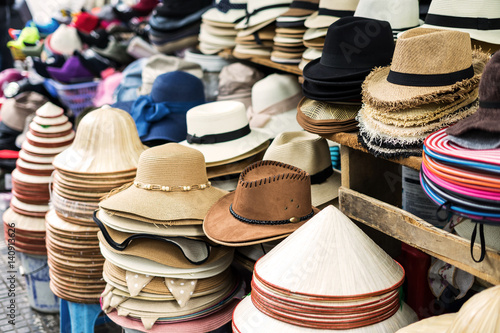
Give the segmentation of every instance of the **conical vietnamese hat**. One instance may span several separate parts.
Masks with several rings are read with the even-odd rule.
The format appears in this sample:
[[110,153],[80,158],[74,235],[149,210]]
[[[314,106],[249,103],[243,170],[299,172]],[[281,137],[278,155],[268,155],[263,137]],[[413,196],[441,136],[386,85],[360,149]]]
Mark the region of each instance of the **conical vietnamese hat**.
[[86,173],[111,173],[129,170],[132,171],[137,167],[139,156],[145,149],[141,142],[133,119],[127,112],[114,108],[104,107],[93,111],[84,116],[80,122],[77,134],[73,143],[70,147],[60,154],[56,156],[53,163],[55,167],[69,172]]
[[334,172],[332,166],[330,153],[326,139],[322,138],[317,135],[302,131],[295,132],[285,132],[278,135],[273,141],[267,150],[264,156],[263,160],[272,160],[292,165],[306,171],[311,176],[311,194],[313,206],[318,206],[338,197],[338,189],[340,185],[340,175]]
[[447,314],[428,318],[401,329],[396,332],[400,333],[425,333],[429,332],[438,333],[497,333],[500,326],[500,286],[496,286],[487,289],[475,295],[466,301],[457,313]]
[[43,218],[32,217],[19,214],[15,212],[9,207],[3,214],[3,219],[4,223],[9,224],[14,223],[17,230],[24,230],[32,232],[42,232],[44,233],[46,229],[45,224],[45,219]]
[[[328,206],[286,239],[278,245],[256,263],[255,270],[256,278],[277,289],[287,292],[293,291],[295,295],[318,295],[323,298],[335,299],[349,297],[353,299],[380,295],[397,288],[402,285],[404,278],[404,269],[386,253],[381,248],[347,217],[333,206]],[[292,278],[294,275],[301,278]],[[308,269],[304,269],[306,263]]]

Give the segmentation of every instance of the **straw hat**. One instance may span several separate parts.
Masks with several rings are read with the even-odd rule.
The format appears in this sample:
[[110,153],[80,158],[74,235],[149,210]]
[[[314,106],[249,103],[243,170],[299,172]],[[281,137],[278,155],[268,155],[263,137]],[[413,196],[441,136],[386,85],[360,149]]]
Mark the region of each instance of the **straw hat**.
[[93,111],[86,115],[81,121],[73,144],[67,149],[60,154],[56,156],[53,163],[56,168],[71,172],[84,173],[115,173],[121,171],[133,171],[137,166],[139,155],[143,152],[145,148],[140,141],[134,122],[131,116],[124,111],[114,108],[104,107]]
[[202,19],[210,21],[232,23],[237,23],[244,18],[246,14],[247,4],[248,0],[216,0],[213,8],[212,8],[207,11],[202,15]]
[[282,27],[303,27],[304,22],[314,11],[318,10],[319,0],[310,0],[302,1],[294,0],[291,4],[289,9],[284,13],[280,15],[277,19],[277,26]]
[[326,140],[317,135],[301,131],[302,132],[288,132],[282,133],[275,138],[267,150],[264,156],[263,160],[273,160],[292,165],[306,171],[311,176],[311,186],[312,202],[313,206],[318,206],[323,204],[338,197],[338,188],[340,185],[340,175],[333,172],[330,153]]
[[[239,246],[255,244],[286,237],[306,222],[318,211],[311,203],[311,190],[309,173],[290,165],[274,161],[260,161],[249,166],[242,172],[236,190],[226,195],[213,205],[206,215],[203,225],[204,230],[207,236],[216,243],[229,246]],[[257,212],[254,207],[259,207]]]
[[[172,221],[186,219],[203,219],[209,208],[221,197],[227,192],[212,187],[207,177],[203,156],[199,151],[174,143],[170,143],[145,150],[140,157],[135,180],[133,185],[122,191],[111,196],[100,203],[100,207],[107,210],[122,212],[160,221]],[[168,201],[168,209],[163,205]],[[160,170],[169,170],[164,173]]]
[[74,51],[78,51],[82,50],[82,44],[79,36],[75,27],[68,26],[62,23],[53,34],[52,34],[48,43],[51,50],[56,53],[65,55],[72,56]]
[[471,38],[493,44],[500,44],[500,26],[497,22],[500,17],[500,9],[495,2],[484,0],[474,0],[470,1],[464,0],[455,1],[451,0],[433,0],[429,8],[423,27],[445,29],[460,31],[470,34]]
[[447,314],[428,318],[408,326],[397,331],[399,333],[423,333],[427,332],[444,333],[492,333],[497,332],[500,325],[500,316],[498,315],[500,311],[500,286],[496,286],[484,290],[470,298],[460,309],[457,313]]
[[218,101],[201,105],[193,108],[186,113],[187,120],[188,140],[180,142],[180,144],[197,149],[203,153],[206,163],[212,163],[225,161],[229,159],[238,157],[245,158],[245,154],[262,145],[269,139],[269,135],[262,131],[257,129],[250,129],[244,105],[243,103],[235,101]]
[[375,69],[366,79],[363,85],[363,98],[364,102],[376,107],[389,108],[408,108],[435,101],[450,102],[461,97],[460,90],[468,91],[468,89],[477,85],[488,59],[488,55],[480,51],[471,51],[469,34],[461,32],[423,28],[416,28],[404,32],[398,39],[391,66]]
[[284,13],[288,10],[292,0],[248,0],[247,7],[247,14],[245,18],[236,25],[235,29],[244,29],[258,25],[262,23],[271,20],[275,20],[279,16]]
[[[468,141],[477,141],[481,142],[483,137],[489,135],[497,138],[500,133],[500,128],[498,125],[498,119],[500,115],[500,53],[495,53],[487,64],[479,85],[479,108],[476,113],[452,126],[446,130],[447,134],[458,138],[468,136],[473,138],[462,140],[462,145]],[[496,144],[490,145],[482,143],[481,149],[496,148]],[[498,139],[492,141],[498,143]],[[475,145],[472,142],[467,145]]]
[[364,17],[387,21],[389,22],[393,31],[393,35],[396,40],[397,34],[405,30],[417,27],[421,24],[419,17],[419,4],[418,0],[406,0],[402,1],[398,0],[360,0],[355,12],[354,16]]
[[44,96],[35,92],[23,92],[12,98],[9,98],[4,101],[2,105],[2,122],[10,128],[20,132],[24,131],[25,119],[37,109],[46,103],[49,100]]
[[[398,298],[399,291],[404,279],[404,269],[379,247],[351,221],[337,209],[329,205],[303,226],[275,247],[256,263],[252,283],[252,297],[244,300],[237,308],[233,316],[233,324],[237,332],[259,332],[263,331],[284,332],[315,332],[321,330],[332,332],[392,332],[417,320],[417,315]],[[303,313],[295,311],[297,306],[305,309]],[[354,306],[358,311],[351,311]],[[375,307],[378,311],[373,313]],[[356,319],[361,316],[362,320]]]
[[319,5],[318,11],[314,13],[306,19],[305,26],[309,28],[325,28],[329,26],[340,18],[348,16],[353,16],[359,1],[360,0],[338,0],[334,1],[328,0],[320,0]]

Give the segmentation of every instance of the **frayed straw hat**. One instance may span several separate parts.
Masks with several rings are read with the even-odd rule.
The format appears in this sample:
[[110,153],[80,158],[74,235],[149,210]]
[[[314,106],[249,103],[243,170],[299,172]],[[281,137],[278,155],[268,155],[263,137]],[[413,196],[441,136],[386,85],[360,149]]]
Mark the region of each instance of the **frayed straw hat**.
[[299,132],[285,132],[278,135],[273,141],[264,155],[264,160],[272,160],[293,165],[309,173],[311,180],[311,186],[312,202],[313,206],[318,206],[323,204],[338,197],[338,188],[340,185],[340,175],[333,172],[330,153],[326,139],[322,138],[317,135],[301,131]]
[[441,333],[497,333],[500,326],[500,286],[496,286],[487,289],[475,295],[465,302],[457,313],[447,314],[428,318],[408,326],[397,331],[397,333],[422,333],[426,332]]
[[223,197],[211,207],[206,215],[203,225],[204,230],[207,236],[216,243],[229,246],[239,246],[256,244],[276,239],[284,238],[308,221],[318,211],[311,203],[311,186],[309,174],[303,170],[287,164],[274,161],[259,161],[246,168],[241,174],[236,190]]
[[477,50],[471,52],[469,34],[461,32],[423,28],[415,28],[405,32],[398,38],[391,66],[376,69],[371,72],[364,82],[363,87],[363,101],[375,107],[392,109],[409,108],[436,101],[451,102],[462,97],[461,90],[468,91],[469,88],[477,86],[489,56],[485,53]]
[[131,186],[107,198],[100,203],[100,207],[107,210],[141,216],[158,221],[172,221],[186,219],[203,219],[208,210],[216,201],[228,192],[212,187],[207,177],[203,154],[197,150],[174,143],[163,145],[151,148],[142,153],[139,160],[135,181]]
[[57,168],[68,172],[97,174],[108,173],[115,173],[135,170],[140,155],[145,149],[140,140],[137,131],[134,121],[128,113],[122,110],[108,107],[103,107],[87,114],[80,122],[77,134],[73,143],[70,147],[55,157],[53,164]]

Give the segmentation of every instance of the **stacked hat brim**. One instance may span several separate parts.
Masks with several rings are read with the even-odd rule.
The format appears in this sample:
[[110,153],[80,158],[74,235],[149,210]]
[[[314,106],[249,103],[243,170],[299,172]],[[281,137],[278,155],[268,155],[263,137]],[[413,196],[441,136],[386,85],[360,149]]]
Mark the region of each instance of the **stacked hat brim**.
[[313,0],[311,1],[293,1],[290,7],[290,9],[278,17],[276,21],[276,34],[273,40],[274,42],[273,50],[271,54],[271,60],[278,63],[291,64],[296,64],[300,63],[303,53],[306,49],[303,42],[303,38],[306,28],[304,25],[305,20],[318,8],[319,0]]
[[[395,331],[417,320],[417,315],[400,298],[400,288],[405,276],[403,268],[381,249],[351,221],[333,206],[328,206],[258,261],[255,266],[252,281],[252,293],[238,305],[233,315],[233,329],[238,332],[264,331],[290,331],[294,332],[339,331],[372,332],[377,331]],[[314,257],[314,264],[307,269],[303,268],[305,263],[309,262]],[[309,244],[304,244],[304,239],[308,240]],[[256,317],[261,320],[253,321]]]
[[500,172],[500,160],[498,156],[500,149],[473,150],[459,146],[450,141],[445,129],[442,129],[426,137],[424,145],[423,162],[420,175],[423,189],[432,200],[439,205],[447,204],[446,208],[453,213],[471,218],[476,221],[490,222],[496,225],[500,222],[500,210],[498,205],[500,201],[500,185],[496,178]]
[[194,6],[189,14],[179,15],[173,12],[165,5],[160,9],[155,11],[148,21],[151,28],[149,31],[149,39],[155,49],[160,52],[165,53],[171,53],[196,45],[198,41],[198,35],[200,31],[200,23],[201,17],[210,7],[207,1],[198,1]]
[[199,42],[199,48],[202,53],[207,54],[215,54],[225,49],[232,48],[236,45],[236,40],[235,42],[237,31],[234,29],[237,23],[244,19],[246,12],[247,0],[239,1],[220,0],[215,2],[214,6],[202,15],[202,24],[200,28]]
[[[101,252],[106,259],[105,269],[103,275],[108,286],[104,292],[102,307],[104,311],[110,312],[116,309],[119,316],[141,320],[145,330],[160,327],[167,329],[182,322],[195,321],[210,315],[225,318],[224,314],[232,299],[240,293],[240,279],[229,269],[233,256],[233,249],[212,246],[200,228],[201,220],[211,205],[226,192],[212,187],[207,179],[202,153],[193,149],[172,143],[150,148],[141,155],[134,185],[110,196],[101,202],[95,221],[100,229],[99,236]],[[159,201],[173,209],[166,210],[155,208]],[[168,175],[158,171],[166,169],[170,170]],[[178,182],[191,185],[174,186]]]
[[[416,28],[403,33],[398,40],[392,66],[375,69],[366,79],[363,85],[363,98],[364,104],[357,118],[360,124],[359,140],[361,144],[376,156],[391,158],[421,155],[423,141],[427,135],[464,118],[476,112],[478,108],[477,98],[479,81],[489,56],[485,53],[475,50],[471,53],[469,35],[459,32],[421,28]],[[430,83],[421,81],[418,74],[411,78],[407,71],[428,71],[424,62],[429,60],[431,46],[438,44],[440,49],[452,50],[457,60],[448,64],[455,66],[461,66],[463,75],[446,81]],[[404,53],[423,44],[427,45],[416,63],[404,62]],[[448,53],[443,51],[437,56],[445,59]],[[452,68],[440,70],[457,72]],[[436,77],[447,77],[445,74]]]
[[80,122],[77,135],[72,145],[56,156],[53,163],[55,168],[53,183],[52,202],[54,209],[46,216],[47,224],[47,241],[50,247],[48,254],[51,279],[51,288],[55,294],[62,298],[72,302],[97,303],[105,284],[101,279],[104,259],[100,253],[97,235],[98,229],[93,221],[93,213],[98,207],[99,200],[113,189],[133,181],[140,153],[145,149],[138,136],[133,119],[124,111],[111,108],[102,108],[86,114]]
[[46,229],[41,226],[45,213],[49,210],[50,186],[54,169],[52,162],[56,154],[70,145],[75,135],[69,122],[62,109],[50,103],[46,103],[36,111],[36,115],[31,123],[16,164],[16,168],[12,173],[12,180],[13,186],[12,190],[13,198],[10,205],[10,209],[4,215],[4,223],[14,222],[17,228],[17,221],[22,224],[16,235],[19,240],[15,245],[17,250],[21,252],[25,250],[31,253],[38,251],[45,253],[44,238],[45,234],[40,232]]

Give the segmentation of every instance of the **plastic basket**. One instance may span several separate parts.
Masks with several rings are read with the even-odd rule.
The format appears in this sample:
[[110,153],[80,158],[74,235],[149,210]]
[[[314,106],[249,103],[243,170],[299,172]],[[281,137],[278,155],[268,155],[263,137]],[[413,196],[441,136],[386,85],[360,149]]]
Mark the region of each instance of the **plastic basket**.
[[98,80],[88,82],[73,84],[63,84],[50,79],[45,81],[45,85],[48,91],[52,94],[56,93],[61,102],[67,106],[76,116],[86,108],[93,105],[92,101],[96,94],[98,82]]

